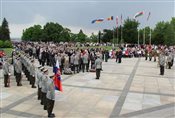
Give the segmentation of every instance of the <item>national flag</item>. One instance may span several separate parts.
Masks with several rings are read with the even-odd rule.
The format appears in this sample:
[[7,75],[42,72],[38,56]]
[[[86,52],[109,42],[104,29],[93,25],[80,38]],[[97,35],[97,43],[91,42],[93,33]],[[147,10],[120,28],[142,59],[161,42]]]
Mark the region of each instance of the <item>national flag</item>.
[[150,11],[147,18],[147,22],[149,20],[151,13]]
[[116,18],[116,25],[118,29],[118,15]]
[[108,21],[113,20],[113,16],[111,16],[107,18]]
[[62,86],[61,79],[61,75],[59,65],[59,63],[57,59],[56,64],[53,70],[55,74],[54,76],[54,80],[55,90],[58,90],[62,92],[63,91]]
[[94,23],[98,23],[103,22],[104,18],[98,18],[100,19],[96,19],[91,22],[93,24]]
[[121,26],[123,22],[122,21],[122,13],[121,16]]
[[136,19],[138,17],[143,15],[144,14],[143,10],[142,12],[139,12],[135,14],[134,19]]

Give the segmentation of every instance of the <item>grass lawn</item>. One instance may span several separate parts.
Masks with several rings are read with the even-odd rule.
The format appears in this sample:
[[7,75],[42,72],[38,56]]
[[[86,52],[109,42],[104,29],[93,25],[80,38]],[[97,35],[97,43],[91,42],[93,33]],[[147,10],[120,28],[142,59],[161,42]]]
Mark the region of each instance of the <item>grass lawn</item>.
[[[94,48],[101,48],[106,50],[110,50],[114,48],[111,46],[90,46],[88,47],[74,47],[74,49],[78,48],[81,49]],[[116,49],[118,47],[113,47]]]
[[5,53],[9,58],[11,56],[12,52],[13,49],[11,48],[0,48],[2,51],[3,49]]

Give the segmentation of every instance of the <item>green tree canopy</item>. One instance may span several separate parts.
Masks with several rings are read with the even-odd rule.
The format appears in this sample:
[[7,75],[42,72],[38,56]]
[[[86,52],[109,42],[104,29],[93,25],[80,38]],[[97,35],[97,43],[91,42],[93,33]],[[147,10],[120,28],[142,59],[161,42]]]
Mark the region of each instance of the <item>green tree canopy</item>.
[[3,41],[7,40],[10,40],[10,33],[7,20],[4,18],[2,22],[2,24],[0,28],[0,40],[5,40]]
[[138,29],[137,31],[139,24],[136,20],[130,19],[129,18],[124,21],[123,30],[123,36],[124,42],[129,43],[137,43],[138,35]]

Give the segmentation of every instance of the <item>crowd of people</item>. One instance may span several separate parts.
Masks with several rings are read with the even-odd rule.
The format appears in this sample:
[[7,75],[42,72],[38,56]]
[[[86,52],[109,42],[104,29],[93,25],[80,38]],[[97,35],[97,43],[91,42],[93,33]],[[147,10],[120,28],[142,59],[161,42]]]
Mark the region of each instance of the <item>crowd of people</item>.
[[[12,62],[14,69],[14,75],[16,79],[17,86],[22,86],[22,79],[24,74],[32,88],[38,88],[38,100],[41,100],[41,104],[48,113],[48,117],[56,117],[52,112],[54,106],[55,94],[53,78],[53,75],[49,75],[49,72],[46,66],[54,67],[56,64],[56,62],[59,62],[60,71],[58,72],[61,74],[73,74],[81,72],[96,72],[96,79],[100,79],[100,74],[102,70],[102,61],[108,62],[108,58],[115,59],[117,63],[121,63],[123,57],[130,57],[130,58],[134,57],[138,58],[139,57],[145,57],[145,60],[153,61],[152,60],[153,57],[155,62],[157,61],[160,68],[160,75],[164,75],[165,65],[169,70],[173,66],[175,53],[175,48],[173,47],[162,46],[146,45],[141,46],[137,47],[138,46],[132,46],[124,45],[117,48],[109,51],[101,48],[89,48],[91,47],[80,48],[68,43],[69,44],[61,44],[37,42],[33,43],[34,42],[21,42],[17,43],[14,43],[15,50],[12,53]],[[10,69],[10,65],[7,58],[6,58],[3,64],[4,80],[4,87],[10,87],[10,79],[11,74]],[[39,65],[37,68],[34,62],[39,61]]]

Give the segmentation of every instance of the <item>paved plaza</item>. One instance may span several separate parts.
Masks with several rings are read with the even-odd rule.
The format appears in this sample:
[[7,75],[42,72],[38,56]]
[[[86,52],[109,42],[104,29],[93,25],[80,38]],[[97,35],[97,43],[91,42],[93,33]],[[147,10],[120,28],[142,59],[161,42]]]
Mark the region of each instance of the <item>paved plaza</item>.
[[[124,58],[121,64],[116,63],[115,60],[109,60],[107,63],[103,61],[103,69],[100,80],[95,80],[95,73],[88,72],[71,75],[62,75],[63,93],[56,92],[55,106],[53,111],[57,118],[110,118],[124,117],[143,118],[159,117],[166,118],[174,118],[175,116],[175,66],[172,67],[172,69],[166,69],[164,76],[159,75],[159,69],[156,62],[145,61],[144,58]],[[11,88],[4,88],[3,82],[2,71],[1,69],[1,118],[24,118],[28,117],[33,118],[47,118],[47,111],[43,111],[43,106],[40,105],[40,101],[37,98],[37,89],[32,89],[29,83],[24,76],[22,81],[23,87],[17,87],[14,77],[12,77],[11,82]],[[52,71],[52,68],[49,68],[50,72]]]

